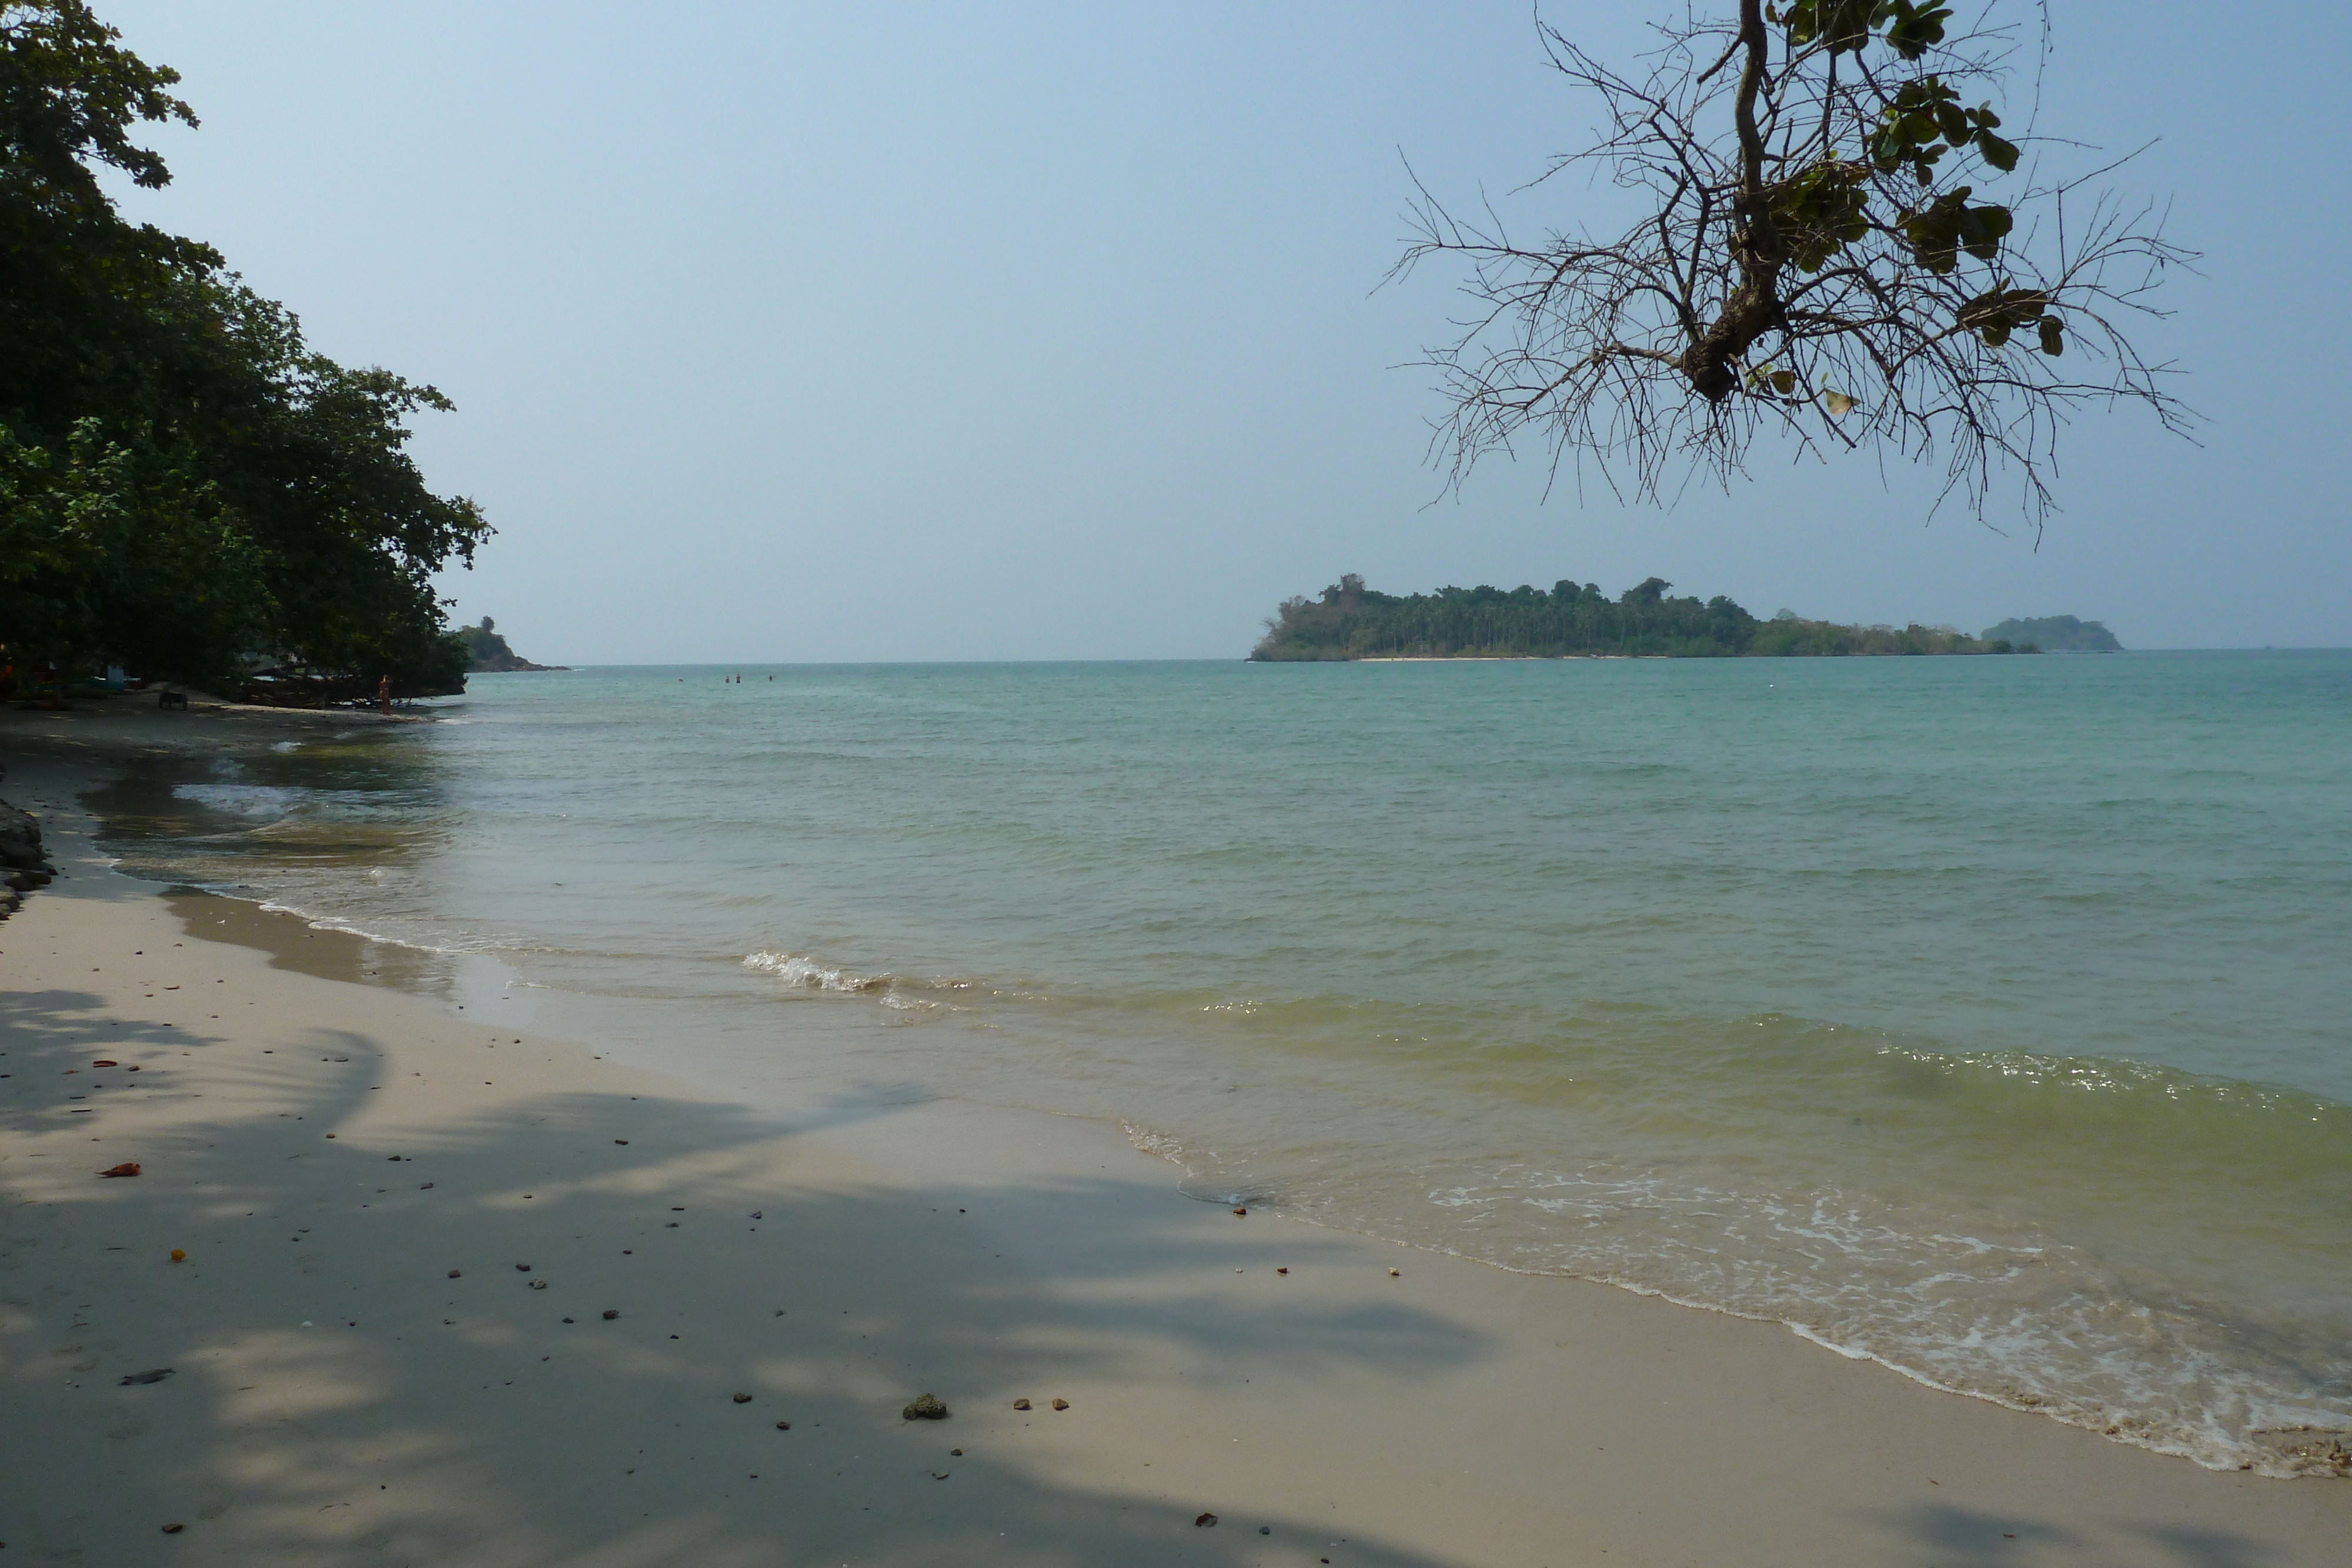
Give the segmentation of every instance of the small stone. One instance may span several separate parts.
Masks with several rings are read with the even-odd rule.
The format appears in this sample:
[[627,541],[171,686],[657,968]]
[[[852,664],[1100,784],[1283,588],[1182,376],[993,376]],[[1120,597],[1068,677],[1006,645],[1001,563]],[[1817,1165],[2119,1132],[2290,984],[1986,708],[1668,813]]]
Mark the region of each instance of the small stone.
[[573,1318],[566,1317],[561,1321],[566,1324],[572,1324],[574,1322]]
[[[1246,1216],[1247,1212],[1246,1207],[1237,1206],[1231,1210],[1234,1215],[1238,1217]],[[1209,1518],[1210,1522],[1213,1522],[1213,1516],[1203,1516]]]
[[902,1418],[907,1420],[924,1419],[934,1420],[948,1417],[949,1408],[934,1395],[926,1393],[919,1396],[902,1409]]
[[1401,1276],[1401,1270],[1394,1268],[1388,1270],[1390,1276],[1393,1278]]
[[542,1279],[534,1279],[529,1282],[529,1287],[534,1290],[543,1290],[548,1288],[548,1282]]
[[1270,1526],[1261,1526],[1258,1532],[1262,1535],[1265,1535],[1270,1536],[1272,1532]]
[[1052,1408],[1057,1411],[1063,1411],[1071,1407],[1067,1399],[1057,1397],[1052,1400]]
[[1286,1266],[1277,1267],[1276,1271],[1279,1275],[1287,1275],[1289,1271]]
[[951,1457],[961,1457],[964,1451],[959,1448],[951,1449]]
[[447,1271],[446,1277],[452,1279],[457,1279],[461,1277],[461,1270],[453,1269]]
[[168,1534],[176,1534],[182,1532],[185,1527],[182,1522],[164,1523],[161,1528],[161,1532]]
[[626,1145],[630,1140],[623,1139],[614,1139],[614,1142],[616,1145]]
[[531,1265],[522,1262],[519,1262],[513,1266],[518,1272],[530,1272]]
[[790,1421],[780,1421],[775,1424],[776,1430],[789,1430],[791,1426]]
[[1196,1517],[1194,1523],[1195,1527],[1202,1528],[1214,1526],[1219,1522],[1218,1516],[1212,1512],[1204,1511]]
[[610,1321],[617,1319],[621,1313],[615,1309],[607,1309],[603,1312],[602,1316],[604,1320]]
[[738,1405],[751,1402],[752,1396],[750,1393],[742,1392],[738,1392],[732,1396],[732,1402]]
[[1012,1404],[1012,1407],[1017,1411],[1027,1411],[1033,1407],[1030,1399],[1024,1397],[1015,1399]]

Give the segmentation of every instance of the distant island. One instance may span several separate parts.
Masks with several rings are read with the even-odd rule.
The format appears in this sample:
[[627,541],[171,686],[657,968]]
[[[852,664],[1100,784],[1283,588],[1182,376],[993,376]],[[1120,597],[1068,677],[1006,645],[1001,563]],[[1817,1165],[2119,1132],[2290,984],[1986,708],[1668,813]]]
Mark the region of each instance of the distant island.
[[496,632],[494,620],[486,614],[478,626],[460,627],[455,634],[467,650],[470,659],[469,673],[541,672],[568,670],[568,666],[543,665],[522,658],[512,651],[503,635]]
[[2100,621],[2083,621],[2072,615],[2006,620],[1980,634],[1986,640],[2001,639],[2021,645],[2030,643],[2041,651],[2063,652],[2122,652],[2123,646],[2110,630]]
[[1561,580],[1551,590],[1445,587],[1430,593],[1397,596],[1369,590],[1360,576],[1349,573],[1314,600],[1298,596],[1282,604],[1249,659],[1262,662],[1424,658],[1697,657],[1999,654],[2039,651],[2032,643],[1995,632],[1975,639],[1949,626],[1856,626],[1805,619],[1786,609],[1763,621],[1727,598],[1669,597],[1673,584],[1654,576],[1612,600],[1594,584]]

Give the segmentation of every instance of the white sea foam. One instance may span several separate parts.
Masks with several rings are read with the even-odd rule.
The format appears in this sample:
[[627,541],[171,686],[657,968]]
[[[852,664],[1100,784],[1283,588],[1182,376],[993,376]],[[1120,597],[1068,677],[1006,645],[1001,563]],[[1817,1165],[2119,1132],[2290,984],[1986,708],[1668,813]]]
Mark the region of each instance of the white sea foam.
[[886,991],[892,984],[891,977],[862,977],[840,967],[829,965],[809,955],[788,952],[759,951],[744,956],[743,967],[772,975],[788,985],[813,990],[849,994]]

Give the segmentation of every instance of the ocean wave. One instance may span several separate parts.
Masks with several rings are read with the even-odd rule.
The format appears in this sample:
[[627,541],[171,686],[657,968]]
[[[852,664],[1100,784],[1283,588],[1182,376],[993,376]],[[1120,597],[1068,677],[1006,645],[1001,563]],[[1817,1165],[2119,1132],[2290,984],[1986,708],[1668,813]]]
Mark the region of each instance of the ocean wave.
[[1937,1216],[1830,1191],[1790,1197],[1637,1170],[1558,1171],[1505,1163],[1478,1179],[1433,1186],[1308,1176],[1266,1184],[1202,1144],[1132,1122],[1125,1129],[1133,1146],[1179,1166],[1191,1196],[1263,1206],[1284,1215],[1526,1273],[1578,1277],[1695,1308],[1780,1324],[1811,1343],[1852,1359],[1872,1361],[1929,1386],[2042,1415],[2215,1469],[2244,1469],[2275,1477],[2352,1475],[2352,1356],[2321,1327],[2254,1329],[2237,1312],[2121,1275],[2096,1258],[2025,1227],[2009,1235],[1951,1229]]
[[893,976],[860,976],[842,967],[828,965],[807,954],[762,950],[746,956],[741,962],[745,967],[772,975],[788,985],[814,990],[847,994],[871,994],[889,991],[895,982]]
[[293,815],[316,800],[316,790],[232,782],[214,783],[188,782],[173,786],[173,796],[190,802],[227,815],[273,821]]
[[931,1015],[957,1007],[958,996],[984,989],[971,980],[953,978],[922,980],[888,973],[866,975],[802,952],[761,950],[746,956],[741,961],[743,967],[773,976],[793,990],[870,998],[891,1011],[908,1015]]

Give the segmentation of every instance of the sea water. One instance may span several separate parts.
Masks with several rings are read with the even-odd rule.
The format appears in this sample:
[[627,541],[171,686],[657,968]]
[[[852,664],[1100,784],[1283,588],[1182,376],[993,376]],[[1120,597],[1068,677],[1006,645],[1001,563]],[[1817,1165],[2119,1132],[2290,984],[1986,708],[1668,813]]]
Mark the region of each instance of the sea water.
[[98,803],[128,871],[232,892],[417,949],[493,956],[563,1024],[682,1072],[867,1098],[945,1092],[1115,1119],[1182,1168],[1185,1189],[1525,1270],[1577,1275],[1786,1324],[1832,1350],[2216,1466],[2335,1474],[2352,1431],[2352,653],[2248,653],[2001,658],[746,667],[480,675],[430,724],[157,756]]

